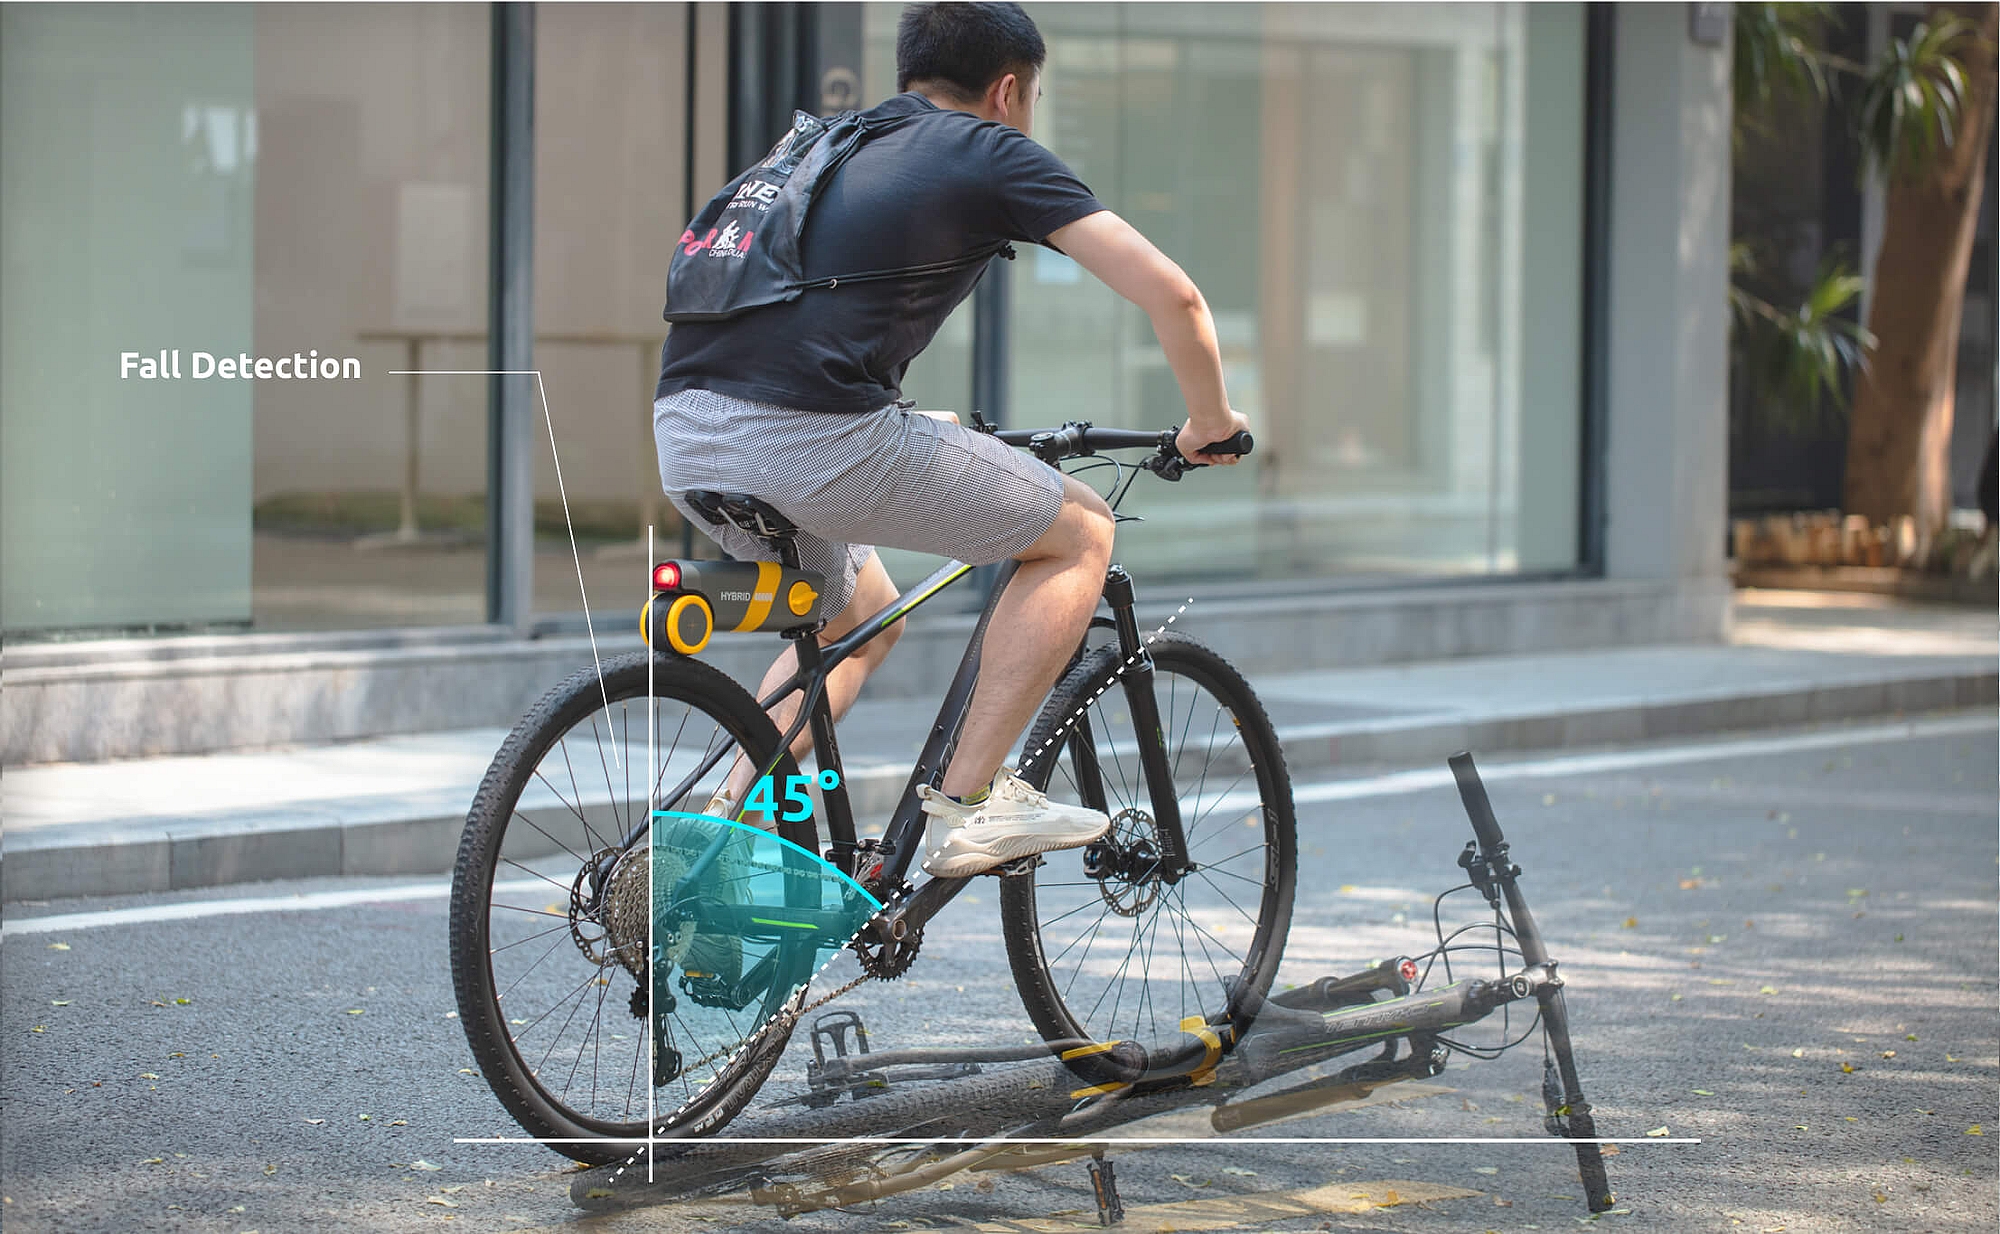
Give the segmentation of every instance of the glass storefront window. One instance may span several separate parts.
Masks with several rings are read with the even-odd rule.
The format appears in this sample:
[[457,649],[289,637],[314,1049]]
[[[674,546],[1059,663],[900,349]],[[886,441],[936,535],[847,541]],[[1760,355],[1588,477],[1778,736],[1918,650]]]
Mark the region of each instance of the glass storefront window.
[[[1050,48],[1036,135],[1196,280],[1212,308],[1232,399],[1253,421],[1260,445],[1246,465],[1193,477],[1171,496],[1137,488],[1128,507],[1148,520],[1121,527],[1119,559],[1145,571],[1279,580],[1464,575],[1575,568],[1579,468],[1582,203],[1583,9],[1578,5],[1159,4],[1029,4]],[[1028,249],[1009,272],[1012,420],[1166,427],[1185,415],[1177,388],[1146,317],[1057,253]],[[895,4],[869,5],[867,102],[892,92]],[[936,377],[955,368],[950,349],[912,367],[912,388],[958,393]]]
[[[660,491],[650,415],[667,326],[661,319],[668,253],[687,219],[687,4],[585,4],[539,7],[536,36],[535,330],[537,359],[548,398],[548,418],[536,407],[534,608],[541,614],[575,614],[581,611],[578,560],[591,609],[635,612],[646,593],[645,528],[653,526],[658,558],[681,553],[681,520]],[[727,30],[722,5],[698,17],[697,114],[720,135]],[[693,197],[696,207],[725,182],[718,148],[698,153]],[[714,555],[713,546],[696,536],[701,555]]]
[[[0,152],[4,443],[4,623],[10,633],[146,629],[285,629],[484,621],[485,381],[479,377],[407,379],[392,370],[485,368],[490,14],[473,6],[255,5],[10,5],[0,12]],[[195,353],[271,358],[273,375],[253,381],[197,374]],[[359,377],[276,379],[292,356],[358,362]],[[181,379],[122,374],[125,352],[149,358],[179,352]]]
[[[338,384],[256,383],[253,601],[259,629],[484,622],[488,380],[487,318],[491,19],[484,8],[450,5],[375,6],[262,4],[255,6],[255,79],[260,138],[255,224],[256,344],[271,354],[316,348],[361,357],[362,380]],[[417,376],[396,372],[413,369],[475,372]]]

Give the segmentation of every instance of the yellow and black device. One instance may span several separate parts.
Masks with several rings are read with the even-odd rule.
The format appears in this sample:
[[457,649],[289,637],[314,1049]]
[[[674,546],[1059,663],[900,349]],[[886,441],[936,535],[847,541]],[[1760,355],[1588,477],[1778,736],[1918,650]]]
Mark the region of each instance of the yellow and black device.
[[700,653],[716,631],[748,632],[789,629],[819,623],[825,582],[823,576],[767,562],[669,561],[655,566],[652,578],[654,593],[641,611],[641,634],[647,645],[689,655]]

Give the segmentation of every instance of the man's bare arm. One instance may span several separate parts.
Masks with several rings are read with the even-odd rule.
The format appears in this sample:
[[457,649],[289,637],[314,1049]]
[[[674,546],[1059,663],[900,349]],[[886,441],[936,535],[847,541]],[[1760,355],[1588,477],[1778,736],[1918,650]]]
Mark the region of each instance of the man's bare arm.
[[1246,419],[1229,407],[1212,317],[1199,290],[1184,272],[1131,225],[1107,209],[1058,228],[1047,239],[1124,298],[1146,311],[1187,404],[1189,418],[1178,443],[1184,455],[1200,463],[1234,464],[1238,456],[1199,454],[1199,447],[1225,439],[1249,425]]

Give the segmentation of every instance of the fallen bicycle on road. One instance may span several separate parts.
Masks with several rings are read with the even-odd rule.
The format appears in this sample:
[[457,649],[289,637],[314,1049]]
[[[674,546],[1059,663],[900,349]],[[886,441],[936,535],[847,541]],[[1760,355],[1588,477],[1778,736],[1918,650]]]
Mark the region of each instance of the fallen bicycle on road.
[[[1501,1048],[1531,1040],[1539,1026],[1544,1044],[1544,1124],[1550,1135],[1572,1140],[1589,1210],[1602,1213],[1613,1204],[1594,1123],[1576,1076],[1562,980],[1533,920],[1504,840],[1469,754],[1451,763],[1477,837],[1458,858],[1468,881],[1494,911],[1494,918],[1438,934],[1438,947],[1422,955],[1392,958],[1345,978],[1325,978],[1263,1000],[1242,1038],[1226,1048],[1214,1026],[1189,1022],[1173,1040],[1095,1051],[1089,1074],[1079,1075],[1077,1057],[1050,1059],[1047,1045],[952,1049],[871,1050],[860,1016],[833,1012],[814,1025],[805,1092],[782,1109],[739,1120],[724,1139],[667,1138],[631,1143],[628,1158],[577,1176],[571,1198],[585,1209],[613,1208],[739,1192],[785,1216],[870,1201],[932,1185],[955,1174],[1023,1169],[1087,1159],[1102,1221],[1112,1225],[1122,1210],[1108,1153],[1145,1144],[1143,1119],[1207,1106],[1209,1131],[1219,1137],[1360,1102],[1391,1085],[1438,1076],[1453,1050],[1472,1050],[1447,1035],[1518,1003],[1533,1002],[1537,1019]],[[1430,983],[1431,972],[1467,950],[1498,961],[1494,975]],[[1329,1073],[1327,1061],[1372,1049],[1374,1057]],[[1201,1046],[1199,1065],[1181,1069],[1193,1041]]]

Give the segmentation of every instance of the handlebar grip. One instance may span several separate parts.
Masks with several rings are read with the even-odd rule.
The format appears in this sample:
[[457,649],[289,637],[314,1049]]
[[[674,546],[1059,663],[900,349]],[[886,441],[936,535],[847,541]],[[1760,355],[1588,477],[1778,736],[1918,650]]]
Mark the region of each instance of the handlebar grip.
[[1201,452],[1222,455],[1248,455],[1252,450],[1254,443],[1253,435],[1247,430],[1242,430],[1221,441],[1202,447]]

